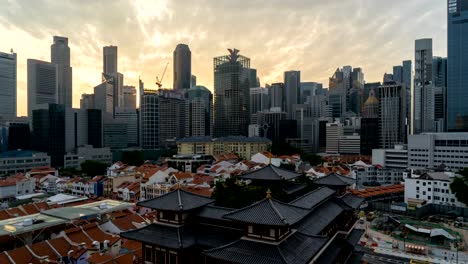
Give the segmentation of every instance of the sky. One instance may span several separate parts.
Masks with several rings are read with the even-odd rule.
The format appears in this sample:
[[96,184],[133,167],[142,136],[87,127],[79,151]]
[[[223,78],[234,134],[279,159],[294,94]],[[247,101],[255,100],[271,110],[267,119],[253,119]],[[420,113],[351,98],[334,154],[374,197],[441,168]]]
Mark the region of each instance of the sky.
[[192,74],[197,75],[197,84],[213,89],[213,57],[227,54],[227,48],[238,48],[241,54],[251,59],[251,67],[256,68],[262,87],[265,83],[282,82],[284,70],[300,70],[302,81],[324,82],[324,87],[328,87],[328,79],[338,67],[349,65],[363,68],[366,82],[381,81],[383,74],[392,71],[392,67],[408,59],[414,60],[414,40],[420,38],[433,38],[433,56],[446,56],[446,0],[440,0],[273,0],[114,0],[0,0],[0,52],[9,52],[12,47],[18,58],[18,115],[26,115],[27,101],[26,62],[28,58],[50,61],[50,47],[54,35],[65,36],[69,38],[73,71],[73,106],[78,107],[82,93],[92,93],[94,87],[100,83],[102,68],[102,46],[117,45],[119,54],[118,71],[124,74],[124,84],[137,86],[139,75],[147,88],[155,88],[155,77],[162,74],[165,64],[170,63],[163,82],[163,88],[172,88],[172,54],[178,42],[188,44],[192,53]]

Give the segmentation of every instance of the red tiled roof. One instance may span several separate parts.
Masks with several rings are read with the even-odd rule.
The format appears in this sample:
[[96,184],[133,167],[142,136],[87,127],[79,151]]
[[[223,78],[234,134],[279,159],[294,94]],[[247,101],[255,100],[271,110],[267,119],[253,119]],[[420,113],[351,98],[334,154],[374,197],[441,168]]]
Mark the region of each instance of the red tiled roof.
[[24,216],[27,214],[18,208],[16,207],[13,208],[11,208],[6,210],[8,214],[12,217],[20,216]]
[[22,263],[41,264],[40,260],[32,255],[32,254],[24,245],[23,247],[17,248],[8,252],[8,255],[12,258],[15,263]]
[[39,166],[41,167],[36,167],[30,170],[29,173],[32,174],[37,173],[50,172],[54,172],[56,171],[55,168],[54,168],[47,166]]
[[213,189],[211,188],[193,187],[182,187],[183,190],[199,195],[208,197],[212,197],[211,196],[213,192]]
[[107,264],[107,263],[111,264],[112,262],[113,257],[109,254],[95,253],[91,255],[87,260],[89,264]]
[[382,186],[378,187],[368,188],[364,190],[351,190],[351,193],[357,196],[364,198],[383,195],[388,194],[403,192],[404,192],[404,185],[400,184],[396,184],[394,185],[386,186]]
[[77,244],[85,243],[87,248],[91,248],[93,247],[92,242],[94,241],[87,237],[79,227],[74,227],[76,228],[73,228],[65,230],[65,233],[70,240]]
[[34,204],[40,211],[43,210],[48,210],[49,208],[48,204],[45,202],[38,202]]
[[0,255],[0,263],[8,264],[11,263],[8,257],[5,253],[6,252],[1,252]]
[[31,249],[36,255],[41,256],[48,256],[49,260],[54,260],[62,256],[57,256],[57,255],[53,249],[44,241],[41,242],[37,243],[36,243],[30,246]]
[[10,214],[8,214],[6,210],[0,210],[0,220],[3,220],[11,218]]
[[124,264],[133,263],[134,257],[133,253],[128,253],[117,257],[114,259],[114,263],[120,264]]
[[39,210],[35,207],[33,203],[29,203],[31,204],[25,204],[20,206],[23,210],[24,211],[28,214],[32,214],[39,213]]
[[143,249],[142,248],[142,243],[137,241],[131,240],[125,240],[121,247],[121,248],[125,248],[132,251],[139,250]]
[[201,184],[205,182],[209,184],[213,182],[215,178],[212,176],[202,175],[196,174],[198,175],[194,175],[194,178],[193,183],[199,185],[197,184]]
[[80,250],[77,246],[74,246],[69,243],[64,237],[59,237],[48,241],[58,253],[62,256],[66,256],[70,250],[74,251],[72,255],[76,259],[83,254],[86,250],[84,248]]
[[132,230],[138,228],[132,223],[141,223],[146,221],[140,216],[136,214],[131,213],[124,216],[125,217],[120,217],[113,220],[112,219],[112,223],[120,229],[120,230],[125,231]]
[[173,175],[179,180],[185,179],[192,178],[192,174],[188,172],[173,172],[172,175]]
[[97,223],[90,223],[92,224],[84,225],[83,229],[94,241],[98,241],[101,243],[106,240],[110,241],[109,242],[109,246],[114,244],[120,240],[120,236],[115,236],[104,232],[98,227]]

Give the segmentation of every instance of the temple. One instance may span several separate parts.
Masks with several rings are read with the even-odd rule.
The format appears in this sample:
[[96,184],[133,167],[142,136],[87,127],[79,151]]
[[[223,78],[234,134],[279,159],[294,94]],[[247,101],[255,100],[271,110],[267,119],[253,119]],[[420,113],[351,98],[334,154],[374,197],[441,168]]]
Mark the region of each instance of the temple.
[[138,203],[139,206],[150,208],[156,211],[156,220],[143,228],[121,233],[122,238],[142,242],[143,263],[261,263],[341,263],[351,256],[354,247],[353,230],[358,218],[357,211],[363,199],[348,193],[343,194],[324,185],[288,203],[274,199],[268,191],[265,198],[246,207],[237,209],[214,206],[214,200],[178,189],[153,199]]

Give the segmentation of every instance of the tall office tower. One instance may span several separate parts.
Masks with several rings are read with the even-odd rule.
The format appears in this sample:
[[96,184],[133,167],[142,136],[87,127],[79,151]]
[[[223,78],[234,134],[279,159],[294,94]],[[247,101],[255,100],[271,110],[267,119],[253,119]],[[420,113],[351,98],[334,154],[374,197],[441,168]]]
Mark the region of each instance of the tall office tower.
[[208,136],[212,135],[213,123],[213,96],[210,90],[203,86],[197,86],[190,88],[187,92],[187,105],[188,109],[186,112],[187,116],[186,121],[189,125],[186,125],[186,136]]
[[269,105],[269,98],[268,89],[261,87],[258,87],[254,88],[250,88],[250,114],[251,116],[256,113],[260,111],[267,110],[270,108]]
[[191,74],[191,52],[187,44],[178,44],[175,49],[173,53],[173,89],[177,90],[184,89],[189,89],[191,86],[192,75]]
[[195,75],[191,75],[191,88],[196,86],[197,84],[197,77]]
[[394,66],[393,69],[393,80],[397,83],[401,84],[405,87],[407,95],[406,94],[407,104],[406,110],[407,110],[406,118],[408,127],[411,127],[410,122],[411,124],[411,85],[412,65],[411,60],[406,60],[402,62],[402,65]]
[[51,46],[51,63],[57,64],[58,72],[58,103],[63,104],[67,107],[72,107],[72,68],[70,62],[70,49],[68,45],[68,38],[57,36],[53,36],[53,43]]
[[88,129],[88,145],[90,145],[94,147],[95,148],[101,148],[103,145],[103,115],[101,110],[97,109],[87,109],[88,123],[87,125]]
[[347,105],[346,107],[347,99],[346,101],[347,95],[347,88],[345,84],[344,72],[340,69],[338,67],[333,76],[329,78],[329,93],[328,95],[329,99],[329,103],[331,107],[332,111],[332,117],[335,118],[342,117],[346,111]]
[[363,102],[366,102],[368,98],[370,91],[373,90],[377,89],[381,84],[380,82],[374,82],[372,83],[365,83],[364,85],[363,96],[362,98]]
[[27,59],[27,76],[28,98],[28,116],[32,118],[32,111],[42,104],[53,104],[58,103],[58,68],[56,64],[51,63],[43,61],[32,59]]
[[393,74],[392,79],[397,83],[402,83],[403,81],[403,66],[399,65],[395,66],[393,66]]
[[107,82],[104,82],[99,85],[95,87],[94,88],[94,109],[99,109],[104,113],[106,113],[113,114],[114,110],[114,106],[113,101],[115,98],[113,97],[113,93],[114,89],[113,85]]
[[17,105],[16,107],[17,99],[17,55],[11,51],[11,53],[4,53],[0,52],[0,116],[6,116],[17,117]]
[[359,116],[361,114],[361,110],[363,102],[362,101],[362,97],[364,89],[364,74],[361,68],[354,68],[351,73],[350,80],[351,80],[351,84],[349,89],[347,93],[347,107],[348,105],[347,111],[355,114]]
[[143,149],[157,149],[160,147],[159,134],[159,96],[157,90],[144,89],[144,85],[141,79],[139,83],[140,99],[140,138],[140,144]]
[[160,141],[160,146],[165,147],[174,147],[176,139],[185,137],[186,121],[186,109],[187,111],[186,101],[184,97],[184,93],[180,91],[171,90],[167,89],[159,89],[158,93],[159,95],[159,120],[161,125],[159,129]]
[[379,102],[375,94],[375,90],[371,90],[367,99],[363,107],[362,112],[360,140],[361,152],[362,155],[372,155],[372,149],[376,149],[379,148]]
[[321,83],[313,82],[301,82],[300,85],[299,99],[298,103],[301,104],[305,103],[306,102],[308,97],[317,95],[317,92],[323,89],[323,85]]
[[262,136],[267,138],[275,142],[280,142],[280,121],[287,119],[287,113],[278,108],[272,108],[272,110],[258,112],[257,117],[256,124],[260,126],[260,132]]
[[447,126],[449,132],[456,131],[468,132],[468,105],[466,101],[468,97],[468,90],[466,86],[468,83],[468,45],[466,44],[468,40],[468,23],[465,22],[468,20],[468,2],[465,0],[448,0],[448,25],[447,50],[448,54],[447,77]]
[[252,79],[253,72],[250,68],[250,59],[238,54],[240,50],[234,49],[229,49],[230,54],[214,58],[214,76],[215,108],[214,137],[232,136],[241,135],[248,136],[249,110],[249,88],[256,82],[256,78]]
[[432,82],[435,87],[447,87],[447,58],[445,58],[434,56],[432,60]]
[[110,114],[103,114],[103,146],[111,149],[112,150],[120,150],[128,147],[130,138],[128,134],[127,135],[128,129],[128,125],[125,120],[114,118],[119,108],[116,108],[116,111],[114,117]]
[[15,117],[11,119],[0,122],[0,152],[12,151],[20,149],[25,150],[31,150],[31,139],[29,122],[25,120],[16,119]]
[[385,73],[383,77],[383,83],[389,82],[393,82],[394,81],[394,77],[393,74],[389,73]]
[[270,108],[278,108],[282,110],[286,109],[285,108],[284,105],[284,101],[283,97],[284,93],[284,84],[282,83],[274,83],[268,88],[269,90],[270,104]]
[[118,50],[117,46],[104,46],[103,49],[103,82],[105,82],[112,85],[113,91],[112,95],[113,99],[112,104],[113,104],[112,111],[114,113],[116,108],[124,106],[124,98],[123,83],[124,75],[118,72]]
[[137,92],[135,86],[124,86],[124,107],[136,109],[136,96]]
[[80,109],[95,109],[95,97],[94,93],[92,94],[82,94],[82,96],[80,100]]
[[126,128],[127,142],[129,147],[137,146],[138,144],[138,117],[137,113],[136,108],[128,107],[120,107],[116,109],[115,116],[115,120],[120,122],[126,124]]
[[376,89],[376,96],[379,103],[379,134],[380,148],[392,148],[397,144],[405,143],[407,138],[407,129],[405,121],[406,109],[406,90],[402,85],[394,82],[388,82],[383,84]]
[[424,132],[429,132],[433,131],[434,119],[434,104],[433,99],[434,95],[434,91],[432,83],[432,39],[419,39],[415,41],[415,64],[414,87],[414,92],[413,105],[414,109],[413,114],[413,134],[418,134]]
[[293,114],[293,106],[299,102],[300,83],[300,71],[288,71],[284,72],[284,93],[285,93],[284,97],[286,102],[285,109],[285,110],[288,114],[288,118],[292,118]]
[[434,132],[446,132],[447,110],[447,58],[433,57],[432,82],[434,90],[433,95],[434,93]]

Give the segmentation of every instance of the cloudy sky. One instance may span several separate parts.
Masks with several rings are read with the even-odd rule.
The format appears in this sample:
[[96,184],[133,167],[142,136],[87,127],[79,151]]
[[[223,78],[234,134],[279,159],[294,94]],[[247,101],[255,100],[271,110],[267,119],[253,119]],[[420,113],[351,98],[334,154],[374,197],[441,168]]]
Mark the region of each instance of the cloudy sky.
[[117,45],[119,49],[119,71],[125,75],[125,85],[137,85],[139,75],[148,87],[153,87],[156,75],[161,74],[166,63],[170,63],[163,83],[165,87],[172,87],[172,52],[178,43],[187,43],[192,51],[192,71],[197,77],[197,83],[213,89],[213,57],[226,54],[226,48],[238,48],[244,56],[251,57],[251,66],[256,68],[262,84],[282,81],[283,72],[287,70],[301,70],[301,80],[323,82],[325,87],[336,68],[345,65],[364,68],[366,82],[379,81],[384,73],[403,60],[413,59],[414,40],[418,38],[433,38],[434,55],[446,56],[446,1],[442,0],[269,0],[134,0],[60,0],[0,0],[0,51],[7,52],[12,48],[18,55],[18,115],[26,115],[26,60],[30,58],[50,60],[50,47],[53,35],[68,36],[71,50],[73,73],[73,105],[78,108],[81,93],[91,93],[93,87],[99,83],[102,70],[102,47],[106,45]]

